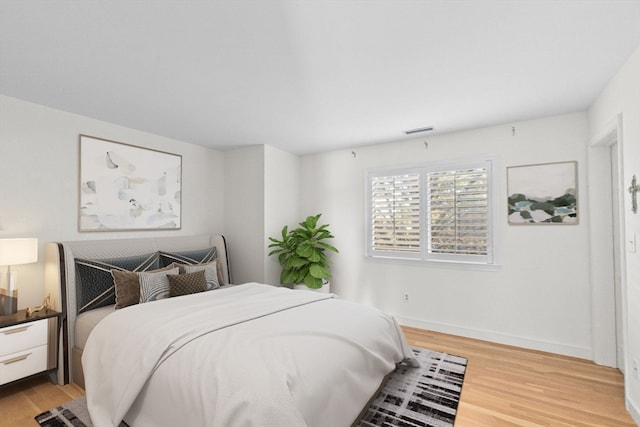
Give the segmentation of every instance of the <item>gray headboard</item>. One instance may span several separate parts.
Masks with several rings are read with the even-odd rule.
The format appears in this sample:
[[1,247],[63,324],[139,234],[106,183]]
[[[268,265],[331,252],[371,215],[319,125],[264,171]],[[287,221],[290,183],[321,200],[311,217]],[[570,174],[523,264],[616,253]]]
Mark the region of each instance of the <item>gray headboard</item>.
[[75,332],[75,321],[78,310],[76,302],[75,258],[96,259],[104,259],[136,256],[158,251],[176,252],[197,250],[215,246],[222,275],[225,283],[232,283],[225,236],[217,235],[196,235],[198,236],[95,240],[86,240],[63,242],[51,242],[46,244],[45,269],[45,285],[46,293],[51,296],[52,308],[63,313],[60,341],[58,380],[58,384],[65,384],[73,381],[71,365],[71,350],[74,346]]

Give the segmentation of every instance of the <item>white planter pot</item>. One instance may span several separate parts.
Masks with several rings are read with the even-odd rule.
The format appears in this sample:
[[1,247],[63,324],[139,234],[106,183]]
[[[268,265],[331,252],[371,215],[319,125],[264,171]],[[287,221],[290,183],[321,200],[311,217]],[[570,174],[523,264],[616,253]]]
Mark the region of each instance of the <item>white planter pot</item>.
[[317,289],[314,289],[310,288],[304,284],[294,284],[292,288],[302,290],[307,290],[324,293],[330,293],[330,282],[326,280],[325,280],[322,287]]

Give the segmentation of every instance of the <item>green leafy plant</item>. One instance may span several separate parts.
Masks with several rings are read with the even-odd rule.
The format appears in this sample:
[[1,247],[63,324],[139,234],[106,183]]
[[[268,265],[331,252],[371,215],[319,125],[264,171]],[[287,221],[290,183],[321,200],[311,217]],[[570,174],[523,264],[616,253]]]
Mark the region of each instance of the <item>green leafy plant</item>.
[[329,266],[331,262],[324,252],[328,250],[338,253],[337,249],[325,241],[335,237],[327,230],[329,224],[317,226],[321,213],[314,216],[308,216],[304,221],[299,223],[299,227],[291,230],[285,225],[281,232],[281,240],[271,237],[269,248],[275,248],[268,255],[277,255],[282,269],[280,280],[281,284],[299,284],[303,283],[310,288],[317,289],[322,287],[324,280],[331,277]]

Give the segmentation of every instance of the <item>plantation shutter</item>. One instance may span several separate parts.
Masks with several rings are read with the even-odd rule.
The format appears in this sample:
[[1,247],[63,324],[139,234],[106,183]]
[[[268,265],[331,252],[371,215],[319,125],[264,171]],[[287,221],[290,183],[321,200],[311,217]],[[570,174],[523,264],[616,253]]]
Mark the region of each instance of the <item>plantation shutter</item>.
[[488,173],[487,168],[474,168],[470,169],[443,171],[428,173],[428,181],[427,219],[428,225],[428,254],[437,254],[488,255],[489,219],[488,184]]
[[420,253],[420,173],[408,173],[407,174],[372,177],[370,181],[371,224],[372,230],[371,248],[375,251],[387,251],[409,253]]
[[433,263],[446,263],[451,266],[467,264],[470,268],[491,269],[499,267],[495,259],[495,240],[493,236],[496,217],[495,213],[493,156],[482,158],[432,163],[403,168],[389,168],[366,171],[366,242],[365,251],[366,257],[423,261]]

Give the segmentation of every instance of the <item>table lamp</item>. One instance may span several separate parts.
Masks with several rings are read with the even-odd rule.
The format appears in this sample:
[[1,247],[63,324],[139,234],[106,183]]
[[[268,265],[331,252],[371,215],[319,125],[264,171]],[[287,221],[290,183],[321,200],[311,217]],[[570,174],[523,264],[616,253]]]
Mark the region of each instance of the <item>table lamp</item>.
[[0,288],[0,315],[5,315],[14,314],[17,310],[17,294],[18,296],[17,284],[18,278],[17,271],[11,270],[10,266],[37,262],[38,256],[38,238],[18,238],[16,239],[0,239],[0,266],[7,266],[6,281],[6,289]]

